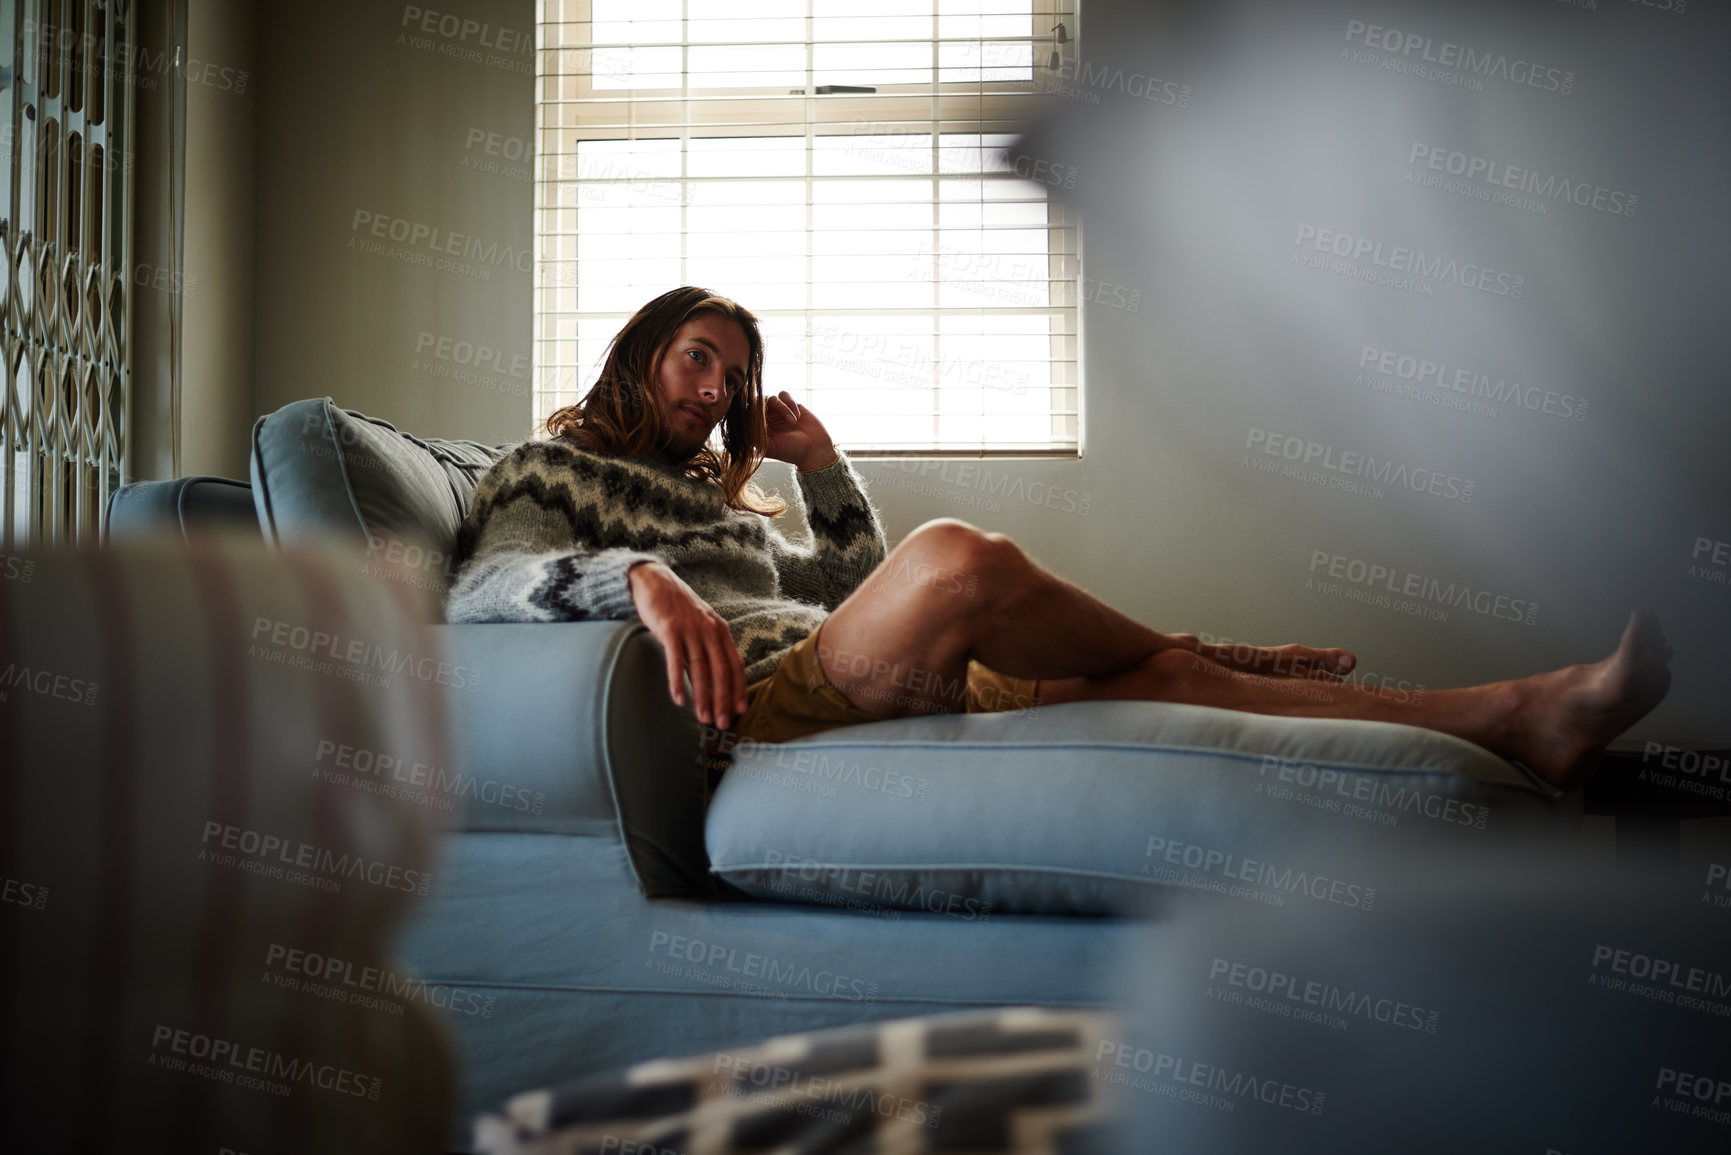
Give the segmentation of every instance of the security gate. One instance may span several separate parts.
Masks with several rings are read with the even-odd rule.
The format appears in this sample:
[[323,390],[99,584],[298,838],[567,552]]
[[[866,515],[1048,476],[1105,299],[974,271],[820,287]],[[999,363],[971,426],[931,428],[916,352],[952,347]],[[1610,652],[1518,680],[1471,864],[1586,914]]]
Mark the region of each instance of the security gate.
[[96,541],[105,500],[127,475],[132,243],[132,188],[137,60],[134,0],[0,0],[0,304],[0,348],[4,378],[0,385],[0,539],[8,549]]

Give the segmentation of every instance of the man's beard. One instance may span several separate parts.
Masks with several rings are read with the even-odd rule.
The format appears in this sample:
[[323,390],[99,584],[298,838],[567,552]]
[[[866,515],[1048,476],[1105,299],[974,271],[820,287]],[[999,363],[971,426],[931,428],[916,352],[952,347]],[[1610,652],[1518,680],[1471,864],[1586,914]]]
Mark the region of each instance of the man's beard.
[[685,447],[681,447],[676,430],[669,424],[665,424],[657,441],[657,451],[670,462],[674,464],[683,464],[698,454],[707,443],[708,438]]

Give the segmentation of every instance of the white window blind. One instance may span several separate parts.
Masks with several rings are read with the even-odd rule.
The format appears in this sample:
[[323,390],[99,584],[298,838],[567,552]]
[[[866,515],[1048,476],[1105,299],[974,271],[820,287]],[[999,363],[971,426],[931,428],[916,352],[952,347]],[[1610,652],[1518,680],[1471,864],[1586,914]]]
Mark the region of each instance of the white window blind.
[[540,0],[537,139],[536,419],[580,398],[593,382],[607,342],[636,308],[668,288],[695,283],[736,299],[759,316],[766,336],[766,390],[788,390],[809,404],[851,453],[1073,454],[1078,450],[1077,228],[1045,191],[1066,175],[1023,163],[1020,177],[1003,154],[1047,79],[1068,15],[1046,0],[596,0]]

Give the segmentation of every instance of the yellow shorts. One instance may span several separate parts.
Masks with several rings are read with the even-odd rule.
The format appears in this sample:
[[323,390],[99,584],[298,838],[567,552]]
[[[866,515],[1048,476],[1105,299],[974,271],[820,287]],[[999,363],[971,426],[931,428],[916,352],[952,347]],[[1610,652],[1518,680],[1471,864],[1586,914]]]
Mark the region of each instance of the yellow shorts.
[[[829,681],[818,659],[820,627],[790,649],[770,676],[748,685],[748,709],[733,727],[737,738],[766,743],[779,743],[834,727],[882,720],[893,715],[895,703],[886,701],[882,714],[860,709]],[[965,713],[1027,711],[1038,705],[1038,680],[1006,676],[975,662],[969,664],[964,695]]]

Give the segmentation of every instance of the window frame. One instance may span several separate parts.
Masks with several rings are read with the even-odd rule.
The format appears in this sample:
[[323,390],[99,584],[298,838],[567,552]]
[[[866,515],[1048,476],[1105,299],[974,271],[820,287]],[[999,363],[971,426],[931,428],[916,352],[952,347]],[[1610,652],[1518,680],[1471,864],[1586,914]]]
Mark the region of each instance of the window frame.
[[[821,179],[811,163],[816,136],[864,135],[857,126],[900,127],[915,135],[931,135],[932,163],[914,176],[932,180],[932,256],[939,257],[939,183],[946,174],[939,163],[945,134],[1013,136],[1039,101],[1047,54],[1060,49],[1054,28],[1064,23],[1072,59],[1078,16],[1071,0],[1032,0],[1030,78],[1016,81],[932,81],[879,86],[878,93],[815,93],[791,94],[784,85],[694,90],[689,83],[692,42],[644,41],[643,46],[680,48],[681,87],[597,89],[592,78],[597,55],[615,46],[549,36],[548,11],[559,8],[563,29],[589,29],[592,0],[539,0],[537,25],[535,238],[538,257],[534,299],[534,414],[537,421],[581,395],[584,379],[596,369],[573,358],[544,359],[546,349],[578,337],[547,332],[565,318],[626,320],[631,311],[581,310],[575,305],[578,229],[543,228],[546,219],[565,207],[542,191],[571,180],[576,153],[546,148],[556,139],[609,140],[679,138],[681,182],[763,178],[692,177],[685,173],[692,140],[721,137],[803,137],[806,143],[806,298],[803,308],[755,309],[760,318],[805,317],[804,391],[814,388],[813,325],[826,314],[918,315],[933,318],[984,313],[1061,319],[1048,338],[1051,398],[1045,444],[935,445],[936,435],[919,447],[849,447],[855,459],[947,458],[1079,460],[1084,454],[1084,408],[1081,225],[1072,207],[1045,196],[1048,304],[1017,307],[942,306],[825,308],[812,305],[812,184]],[[941,68],[940,44],[1009,42],[1020,38],[938,37],[935,4],[930,39],[886,37],[859,42],[930,44],[933,74]],[[811,6],[807,3],[806,76],[815,80]],[[570,308],[546,308],[552,289],[572,293]],[[570,267],[572,275],[547,274],[549,261]],[[804,105],[798,119],[785,113],[795,100]],[[611,106],[619,115],[584,115]],[[927,110],[915,117],[909,110],[921,103]],[[562,240],[568,253],[549,253]],[[701,48],[735,43],[702,41]],[[1067,420],[1068,433],[1051,431]],[[942,386],[933,382],[934,405]]]

